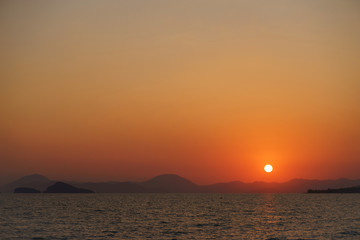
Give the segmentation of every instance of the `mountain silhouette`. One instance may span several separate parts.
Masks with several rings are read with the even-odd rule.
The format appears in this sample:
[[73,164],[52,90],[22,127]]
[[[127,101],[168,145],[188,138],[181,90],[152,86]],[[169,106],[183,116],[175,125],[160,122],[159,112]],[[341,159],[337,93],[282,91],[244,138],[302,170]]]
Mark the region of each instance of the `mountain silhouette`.
[[62,182],[56,182],[55,184],[48,187],[44,192],[45,193],[94,193],[94,191],[86,189],[78,188],[66,183]]
[[[320,180],[294,179],[283,183],[271,182],[257,182],[247,183],[239,181],[212,184],[210,185],[198,185],[185,178],[175,174],[163,174],[155,177],[143,182],[92,182],[88,183],[74,182],[69,182],[74,188],[81,189],[88,189],[95,192],[102,193],[147,193],[151,192],[156,193],[305,193],[310,189],[335,189],[348,188],[354,186],[360,186],[360,179],[354,180],[343,178],[335,180]],[[38,189],[43,191],[49,186],[57,182],[49,179],[41,175],[36,174],[27,176],[8,184],[1,188],[1,192],[14,192],[15,188],[21,187]]]
[[163,174],[165,175],[160,175],[153,178],[145,182],[142,182],[141,185],[148,189],[151,192],[177,192],[181,193],[190,192],[195,192],[199,190],[199,186],[189,180],[186,179],[175,174]]
[[55,182],[50,180],[44,176],[37,174],[32,174],[34,175],[25,176],[0,188],[1,192],[5,192],[10,193],[14,192],[15,188],[22,187],[38,189],[38,190],[43,191],[50,185],[54,183]]

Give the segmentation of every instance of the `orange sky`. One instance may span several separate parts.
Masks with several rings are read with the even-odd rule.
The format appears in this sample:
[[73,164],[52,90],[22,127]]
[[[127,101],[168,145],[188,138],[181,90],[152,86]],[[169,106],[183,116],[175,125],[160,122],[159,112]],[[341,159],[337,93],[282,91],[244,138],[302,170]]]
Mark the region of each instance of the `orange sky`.
[[[142,180],[164,173],[176,173],[201,184],[232,180],[253,181],[283,181],[295,178],[360,178],[360,1],[313,1],[214,1],[210,0],[180,1],[64,1],[9,1],[0,2],[0,176],[19,176],[34,173],[41,173],[51,178],[82,180]],[[266,174],[262,168],[267,163],[274,165],[274,173]]]

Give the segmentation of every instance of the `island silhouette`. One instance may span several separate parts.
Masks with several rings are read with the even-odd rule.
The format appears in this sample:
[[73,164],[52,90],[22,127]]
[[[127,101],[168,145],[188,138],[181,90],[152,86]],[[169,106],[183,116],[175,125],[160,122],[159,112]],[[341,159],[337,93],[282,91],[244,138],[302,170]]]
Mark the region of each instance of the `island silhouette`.
[[15,188],[14,193],[40,193],[42,192],[38,190],[33,188],[21,187],[17,187],[19,188]]
[[94,191],[88,189],[78,188],[66,183],[62,182],[56,182],[55,184],[48,187],[44,192],[45,193],[94,193]]
[[333,189],[329,189],[331,188],[324,190],[316,190],[310,189],[309,188],[308,193],[360,193],[360,186],[357,186],[353,187],[343,188]]
[[[360,186],[360,179],[354,180],[343,178],[335,180],[318,180],[296,179],[281,183],[273,182],[256,182],[248,183],[237,181],[222,183],[217,183],[209,185],[199,185],[187,179],[175,174],[168,174],[160,175],[143,182],[85,182],[59,181],[51,180],[44,176],[39,174],[28,175],[13,182],[7,184],[0,188],[0,191],[4,193],[16,192],[27,192],[36,191],[49,193],[50,192],[61,192],[65,193],[89,191],[99,193],[304,193],[309,192],[309,193],[325,191],[342,192],[357,192],[356,186]],[[327,190],[311,190],[313,189],[329,189]]]
[[[94,191],[86,189],[78,188],[66,183],[62,182],[56,182],[56,183],[48,187],[47,188],[43,193],[94,193]],[[19,188],[15,188],[14,193],[40,193],[42,192],[38,190],[33,188],[23,187],[17,187]]]

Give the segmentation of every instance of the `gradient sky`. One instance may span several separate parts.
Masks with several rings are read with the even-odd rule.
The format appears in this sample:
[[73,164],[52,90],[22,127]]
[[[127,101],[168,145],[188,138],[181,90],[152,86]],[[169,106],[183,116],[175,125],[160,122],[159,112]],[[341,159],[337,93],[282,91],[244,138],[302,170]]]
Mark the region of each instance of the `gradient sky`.
[[[176,173],[201,184],[232,180],[253,181],[284,181],[294,178],[360,178],[360,1],[321,0],[289,1],[182,0],[76,1],[3,1],[0,5],[0,174],[3,178],[38,173],[53,179],[68,179],[84,181],[121,180],[142,180],[164,173]],[[274,173],[266,174],[262,167],[268,163],[274,165]]]

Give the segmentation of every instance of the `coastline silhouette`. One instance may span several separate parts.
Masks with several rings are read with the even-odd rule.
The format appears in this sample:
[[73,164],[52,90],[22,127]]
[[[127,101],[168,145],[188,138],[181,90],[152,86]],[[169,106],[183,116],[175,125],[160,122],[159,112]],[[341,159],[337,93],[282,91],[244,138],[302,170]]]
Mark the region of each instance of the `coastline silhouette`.
[[[37,174],[33,174],[19,179],[13,182],[7,184],[0,188],[0,192],[7,193],[13,192],[20,193],[42,192],[47,193],[80,193],[84,192],[109,193],[307,193],[358,193],[360,188],[355,186],[360,186],[360,179],[352,180],[343,178],[335,180],[318,180],[296,179],[281,183],[271,182],[261,182],[245,183],[240,181],[236,181],[224,183],[218,183],[207,185],[199,185],[187,179],[175,174],[168,174],[160,175],[143,182],[80,182],[62,181],[62,182],[51,180],[44,176]],[[314,189],[328,189],[326,190],[312,190]]]

